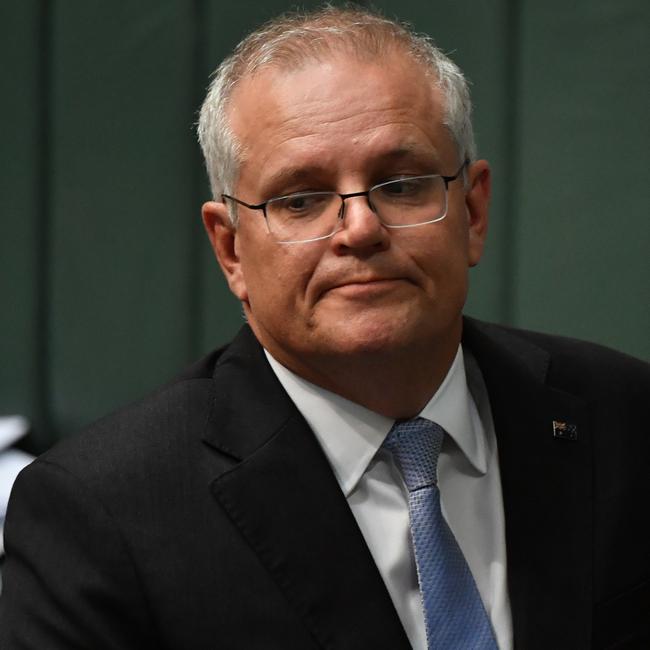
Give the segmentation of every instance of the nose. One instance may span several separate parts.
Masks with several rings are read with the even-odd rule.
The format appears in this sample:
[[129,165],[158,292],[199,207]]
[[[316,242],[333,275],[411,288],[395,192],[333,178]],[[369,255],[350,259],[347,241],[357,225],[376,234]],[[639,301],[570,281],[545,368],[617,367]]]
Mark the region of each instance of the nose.
[[390,235],[379,219],[376,213],[371,209],[366,196],[361,194],[346,197],[343,202],[341,220],[341,228],[334,235],[332,243],[337,253],[342,254],[352,251],[358,253],[362,251],[372,254],[387,249],[390,243]]

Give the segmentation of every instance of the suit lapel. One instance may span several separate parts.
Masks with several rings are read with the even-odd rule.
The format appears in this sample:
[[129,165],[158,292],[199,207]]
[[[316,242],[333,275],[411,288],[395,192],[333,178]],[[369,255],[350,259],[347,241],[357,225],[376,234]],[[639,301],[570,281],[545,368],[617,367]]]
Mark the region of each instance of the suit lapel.
[[[592,605],[592,481],[590,429],[585,404],[576,397],[545,384],[549,373],[549,358],[546,352],[525,340],[497,329],[489,331],[467,320],[463,339],[476,357],[487,385],[497,435],[506,524],[508,576],[516,648],[590,648]],[[577,441],[554,437],[553,421],[576,425]]]
[[212,493],[272,576],[289,603],[301,617],[320,646],[338,649],[368,647],[399,649],[409,645],[392,603],[351,512],[328,463],[313,434],[276,379],[252,333],[246,328],[220,360],[214,376],[227,390],[216,397],[206,430],[205,442],[240,461],[231,470],[215,479],[211,486]]

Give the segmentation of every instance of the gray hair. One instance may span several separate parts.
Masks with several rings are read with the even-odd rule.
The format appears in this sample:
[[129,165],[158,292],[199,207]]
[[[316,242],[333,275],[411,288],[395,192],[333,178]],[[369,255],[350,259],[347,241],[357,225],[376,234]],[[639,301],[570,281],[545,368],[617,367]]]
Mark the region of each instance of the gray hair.
[[[242,40],[231,55],[223,61],[215,71],[201,110],[197,130],[214,198],[221,201],[221,193],[232,193],[236,181],[242,149],[231,128],[228,117],[228,104],[235,88],[240,81],[263,68],[273,66],[282,69],[293,69],[307,61],[324,60],[343,50],[363,60],[370,60],[396,50],[404,53],[423,66],[425,71],[442,91],[446,100],[444,123],[454,139],[461,159],[474,160],[476,153],[471,117],[471,103],[468,83],[460,69],[434,44],[429,36],[414,32],[409,25],[389,19],[363,8],[339,8],[328,6],[313,12],[295,12],[282,15],[268,22]],[[230,216],[236,223],[236,215],[233,208]]]

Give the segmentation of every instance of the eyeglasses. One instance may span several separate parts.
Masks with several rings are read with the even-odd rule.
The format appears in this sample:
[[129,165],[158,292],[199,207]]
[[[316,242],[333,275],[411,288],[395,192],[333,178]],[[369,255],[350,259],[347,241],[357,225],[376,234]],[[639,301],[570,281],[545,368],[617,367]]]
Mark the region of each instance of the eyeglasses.
[[344,218],[346,199],[365,196],[369,207],[385,227],[394,229],[414,227],[437,222],[445,218],[448,204],[447,197],[449,184],[459,178],[469,161],[465,160],[454,176],[433,175],[409,176],[380,183],[366,191],[344,194],[330,191],[314,192],[300,192],[273,198],[259,204],[250,204],[232,196],[222,194],[223,198],[252,209],[262,211],[269,231],[280,244],[304,243],[329,238],[340,229]]

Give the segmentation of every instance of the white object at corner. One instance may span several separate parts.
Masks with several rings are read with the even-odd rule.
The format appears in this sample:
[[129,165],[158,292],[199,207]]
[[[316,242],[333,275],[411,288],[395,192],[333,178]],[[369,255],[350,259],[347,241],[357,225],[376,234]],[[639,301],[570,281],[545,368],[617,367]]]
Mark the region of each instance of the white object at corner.
[[11,448],[12,445],[26,435],[29,429],[29,422],[24,416],[0,416],[0,557],[4,552],[4,546],[2,534],[2,530],[8,502],[12,486],[19,472],[32,461],[34,457],[20,450]]

